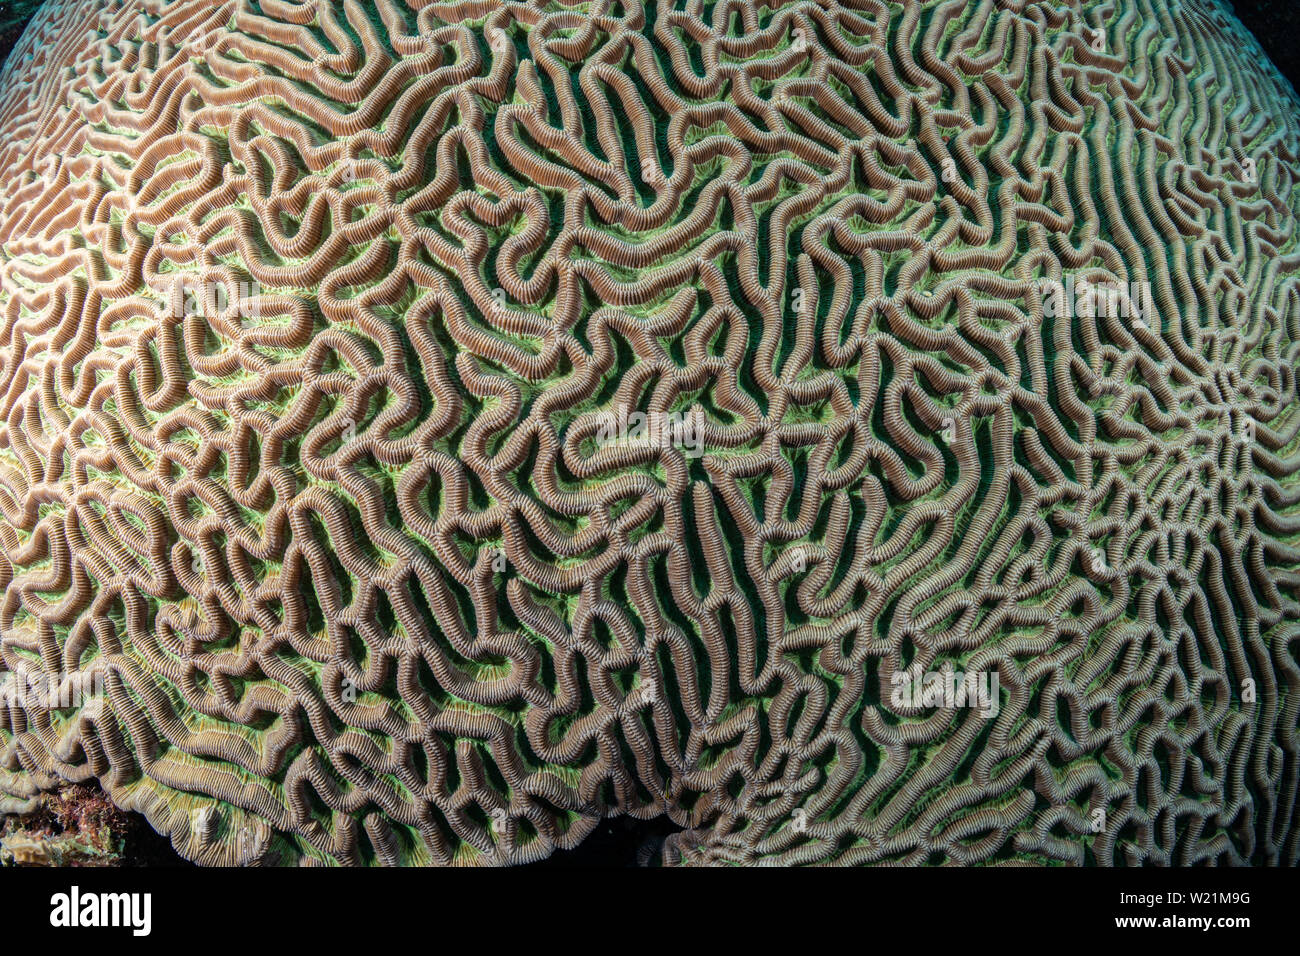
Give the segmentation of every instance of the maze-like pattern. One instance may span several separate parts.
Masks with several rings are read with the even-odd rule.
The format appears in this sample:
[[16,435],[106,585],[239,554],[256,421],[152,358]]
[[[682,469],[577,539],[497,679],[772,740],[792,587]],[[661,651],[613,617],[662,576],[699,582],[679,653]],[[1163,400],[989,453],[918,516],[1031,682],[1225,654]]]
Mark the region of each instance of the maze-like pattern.
[[[66,687],[93,678],[104,692],[70,707],[0,704],[0,809],[19,809],[43,788],[95,778],[200,862],[522,863],[577,844],[606,814],[667,815],[688,830],[667,851],[684,862],[1296,863],[1300,486],[1295,355],[1300,336],[1297,101],[1241,27],[1213,0],[1154,2],[599,0],[579,3],[215,0],[49,2],[0,75],[0,671]],[[998,710],[893,703],[895,673],[997,673]],[[702,421],[702,456],[674,444],[598,443],[598,423],[621,408]],[[1150,287],[1141,316],[1050,309],[1041,279]],[[183,306],[185,286],[229,290],[201,313]]]

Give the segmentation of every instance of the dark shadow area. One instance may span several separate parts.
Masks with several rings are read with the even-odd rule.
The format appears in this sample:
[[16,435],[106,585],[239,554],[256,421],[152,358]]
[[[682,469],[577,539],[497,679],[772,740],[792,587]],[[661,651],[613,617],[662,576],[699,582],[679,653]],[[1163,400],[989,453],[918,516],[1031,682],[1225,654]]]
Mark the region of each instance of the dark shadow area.
[[567,851],[557,851],[545,860],[532,864],[531,868],[630,867],[662,865],[662,851],[664,840],[672,834],[682,832],[683,828],[663,816],[650,820],[640,820],[625,816],[606,819],[575,849]]
[[141,814],[132,814],[132,823],[126,834],[126,845],[122,862],[122,866],[161,867],[192,867],[196,865],[177,854],[169,839],[153,829]]

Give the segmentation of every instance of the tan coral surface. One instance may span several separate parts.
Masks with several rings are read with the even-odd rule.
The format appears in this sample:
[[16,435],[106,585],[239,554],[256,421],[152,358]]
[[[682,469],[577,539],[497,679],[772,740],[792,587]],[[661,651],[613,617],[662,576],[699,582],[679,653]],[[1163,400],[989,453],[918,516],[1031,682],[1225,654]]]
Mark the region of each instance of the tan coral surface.
[[[1297,97],[1216,0],[853,2],[250,0],[49,2],[0,74],[0,678],[0,810],[20,810],[62,781],[98,781],[200,863],[486,863],[531,861],[580,842],[605,814],[666,815],[689,830],[668,855],[689,862],[1297,862],[1300,532],[1295,361],[1300,334]],[[996,675],[993,708],[943,698],[897,703],[895,674]],[[1150,290],[1125,310],[1057,305],[1044,280]],[[601,432],[610,417],[689,414],[702,455],[669,430],[645,441]]]

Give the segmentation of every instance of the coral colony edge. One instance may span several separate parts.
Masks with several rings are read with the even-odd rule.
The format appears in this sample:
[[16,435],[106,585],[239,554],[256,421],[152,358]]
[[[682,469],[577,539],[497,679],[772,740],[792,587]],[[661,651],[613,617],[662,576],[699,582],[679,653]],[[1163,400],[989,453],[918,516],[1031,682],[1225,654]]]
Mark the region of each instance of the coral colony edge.
[[667,864],[1297,864],[1300,688],[1299,100],[1223,2],[1208,0],[853,2],[250,0],[49,1],[28,25],[0,75],[0,812],[21,815],[64,786],[97,786],[199,864],[520,864],[578,846],[605,818],[665,819],[675,831],[655,856]]

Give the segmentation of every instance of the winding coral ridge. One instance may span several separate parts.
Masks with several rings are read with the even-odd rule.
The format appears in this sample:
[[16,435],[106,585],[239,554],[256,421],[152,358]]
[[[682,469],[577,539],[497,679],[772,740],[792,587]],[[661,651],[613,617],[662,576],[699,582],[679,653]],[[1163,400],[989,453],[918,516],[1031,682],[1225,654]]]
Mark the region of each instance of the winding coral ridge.
[[[671,855],[687,862],[1296,862],[1300,619],[1297,346],[1300,341],[1297,97],[1215,0],[855,2],[488,2],[146,0],[129,3],[48,2],[0,75],[0,672],[101,691],[85,699],[0,703],[0,809],[22,809],[45,788],[95,778],[200,863],[479,863],[531,861],[580,842],[604,814],[667,815],[690,830]],[[1046,309],[1039,279],[1148,284],[1155,309],[1134,317]],[[997,673],[998,711],[892,700],[895,673]],[[703,416],[702,457],[672,443],[596,442],[599,421],[619,408]],[[186,284],[229,290],[211,309],[182,307]]]

